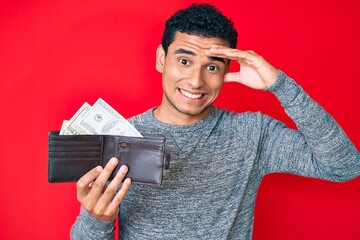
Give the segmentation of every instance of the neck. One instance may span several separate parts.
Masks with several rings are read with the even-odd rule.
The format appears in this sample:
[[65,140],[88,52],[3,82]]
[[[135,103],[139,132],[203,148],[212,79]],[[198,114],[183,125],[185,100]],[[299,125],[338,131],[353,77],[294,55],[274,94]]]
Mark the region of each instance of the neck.
[[182,113],[173,108],[172,105],[170,109],[161,105],[153,111],[153,114],[156,119],[162,122],[172,125],[189,125],[197,122],[201,120],[206,117],[209,113],[211,109],[211,106],[207,107],[202,113],[195,116],[190,115]]

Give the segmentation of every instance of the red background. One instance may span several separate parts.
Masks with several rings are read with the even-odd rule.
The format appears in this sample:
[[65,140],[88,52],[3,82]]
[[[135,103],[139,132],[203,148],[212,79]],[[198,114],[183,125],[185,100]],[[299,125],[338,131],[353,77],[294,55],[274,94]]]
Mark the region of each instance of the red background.
[[[155,71],[155,50],[160,42],[165,20],[177,9],[187,6],[191,1],[141,1],[137,0],[127,1],[10,1],[0,3],[0,76],[1,142],[0,235],[2,239],[68,239],[70,228],[79,210],[74,183],[56,184],[47,184],[47,132],[60,128],[63,119],[69,119],[86,100],[92,105],[100,96],[127,118],[161,103],[161,75]],[[358,148],[360,147],[359,121],[360,117],[359,71],[360,41],[360,3],[356,0],[344,0],[320,1],[308,0],[296,1],[282,0],[234,1],[214,0],[209,2],[214,4],[233,20],[239,32],[238,48],[254,50],[292,77],[306,89],[308,93],[334,116]],[[274,174],[265,177],[258,194],[255,218],[254,239],[360,239],[359,223],[360,217],[360,178],[344,183],[335,183],[283,174]],[[272,94],[247,88],[233,83],[225,85],[216,105],[236,111],[261,111],[294,126]]]

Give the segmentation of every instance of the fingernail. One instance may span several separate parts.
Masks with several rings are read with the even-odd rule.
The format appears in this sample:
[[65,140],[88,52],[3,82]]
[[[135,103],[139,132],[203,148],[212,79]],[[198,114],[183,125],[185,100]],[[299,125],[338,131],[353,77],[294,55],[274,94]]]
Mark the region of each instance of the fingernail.
[[120,171],[124,173],[128,170],[126,170],[127,168],[124,164],[122,167],[121,165]]
[[117,158],[112,158],[111,160],[111,164],[114,165],[116,165],[118,162]]
[[99,173],[100,172],[102,171],[102,167],[101,166],[97,166],[96,169]]
[[131,180],[132,179],[128,178],[123,182],[126,184],[131,185]]

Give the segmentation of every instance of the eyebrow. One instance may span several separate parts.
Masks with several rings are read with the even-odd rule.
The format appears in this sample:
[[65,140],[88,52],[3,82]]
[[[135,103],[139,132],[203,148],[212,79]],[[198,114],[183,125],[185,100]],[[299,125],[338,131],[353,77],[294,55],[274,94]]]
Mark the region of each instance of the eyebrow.
[[[183,49],[184,48],[180,48],[176,50],[175,53],[176,54],[185,54],[189,55],[196,56],[196,53],[192,52],[194,51]],[[214,61],[219,61],[225,64],[225,60],[222,58],[211,56],[208,57],[208,58]]]

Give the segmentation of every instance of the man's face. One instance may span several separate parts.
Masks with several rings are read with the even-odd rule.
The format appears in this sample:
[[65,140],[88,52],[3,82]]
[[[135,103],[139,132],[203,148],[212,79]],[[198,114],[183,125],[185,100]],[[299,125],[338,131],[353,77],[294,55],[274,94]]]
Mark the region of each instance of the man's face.
[[162,116],[172,116],[170,122],[177,124],[181,124],[176,121],[177,117],[190,120],[189,123],[198,121],[207,115],[210,110],[210,106],[218,96],[224,81],[224,77],[229,63],[229,59],[224,59],[212,57],[205,54],[205,50],[209,49],[213,45],[217,45],[230,46],[226,41],[216,38],[209,38],[177,32],[174,41],[170,44],[166,57],[161,45],[158,49],[157,56],[157,70],[162,73],[162,82],[164,94],[161,106],[159,110],[162,112]]

